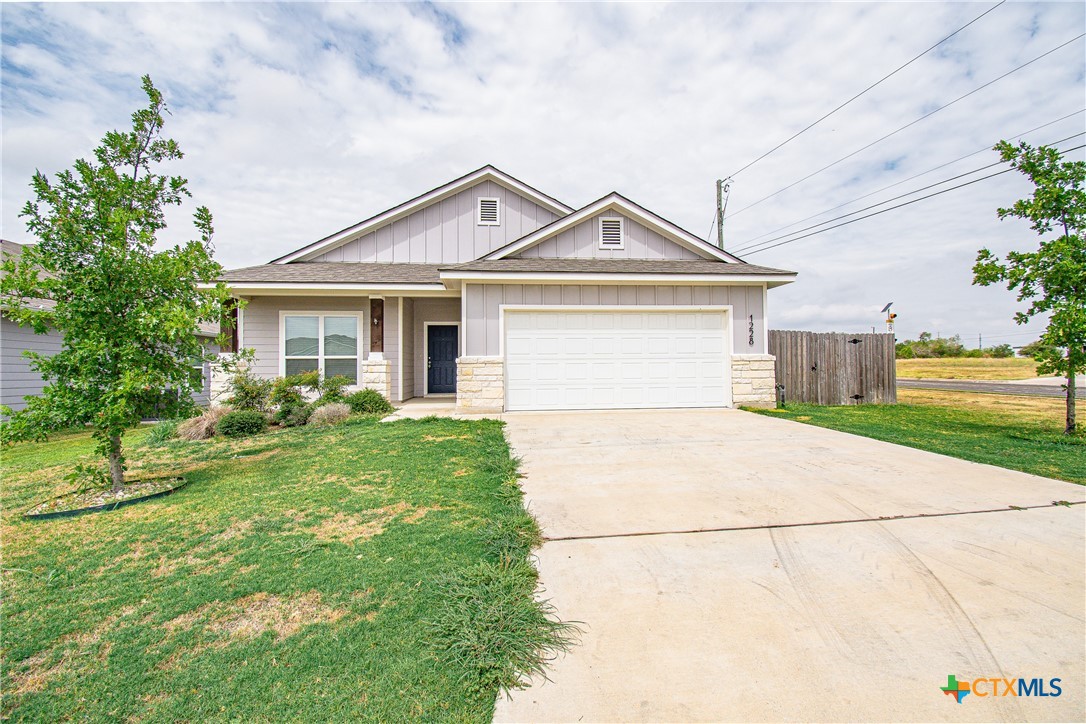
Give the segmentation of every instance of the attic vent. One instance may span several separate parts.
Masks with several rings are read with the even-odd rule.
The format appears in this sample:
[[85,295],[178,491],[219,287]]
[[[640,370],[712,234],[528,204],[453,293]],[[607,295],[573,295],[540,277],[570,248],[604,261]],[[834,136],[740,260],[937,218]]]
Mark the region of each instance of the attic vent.
[[477,224],[488,226],[500,226],[500,199],[492,197],[478,197],[477,216]]
[[605,249],[620,250],[624,249],[624,219],[620,217],[616,218],[600,218],[599,223],[599,249]]

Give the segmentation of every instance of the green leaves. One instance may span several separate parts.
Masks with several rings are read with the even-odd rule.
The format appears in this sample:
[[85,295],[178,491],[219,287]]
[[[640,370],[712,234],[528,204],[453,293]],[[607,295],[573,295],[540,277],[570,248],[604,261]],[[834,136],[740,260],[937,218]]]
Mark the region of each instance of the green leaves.
[[18,423],[30,430],[47,431],[76,425],[93,424],[100,454],[117,453],[117,437],[151,413],[177,414],[191,405],[190,394],[202,380],[193,363],[209,356],[196,335],[200,323],[220,323],[228,292],[217,280],[223,269],[213,258],[211,213],[201,205],[193,216],[198,239],[159,252],[155,248],[158,232],[165,228],[165,208],[180,205],[190,195],[185,178],[161,174],[160,165],[183,157],[176,142],[161,135],[167,104],[147,75],[141,80],[149,105],[133,113],[131,130],[107,132],[90,160],[80,159],[51,179],[38,171],[30,183],[35,197],[23,208],[28,230],[39,242],[25,247],[20,259],[4,259],[0,294],[12,319],[41,333],[53,327],[63,334],[62,351],[49,358],[32,355],[32,365],[47,381],[42,397],[32,401]]
[[1068,376],[1066,432],[1075,431],[1074,376],[1086,363],[1086,212],[1086,162],[1064,162],[1058,149],[1047,147],[1033,148],[1023,142],[1016,146],[1003,140],[995,147],[1004,161],[1027,176],[1035,186],[1032,197],[1016,201],[1011,207],[998,209],[998,218],[1017,217],[1028,221],[1038,235],[1058,234],[1057,238],[1043,239],[1035,252],[1010,252],[1003,262],[986,248],[979,251],[974,268],[974,284],[986,286],[1004,282],[1009,290],[1016,291],[1018,301],[1029,302],[1028,308],[1015,314],[1016,323],[1023,324],[1039,314],[1049,314],[1049,323],[1034,354],[1042,374],[1060,372]]

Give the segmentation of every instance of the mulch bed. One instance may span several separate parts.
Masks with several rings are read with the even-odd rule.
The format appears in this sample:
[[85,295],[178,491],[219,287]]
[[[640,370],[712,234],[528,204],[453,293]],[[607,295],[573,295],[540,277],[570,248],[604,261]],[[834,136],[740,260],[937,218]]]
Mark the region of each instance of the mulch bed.
[[121,490],[99,489],[80,490],[65,494],[36,505],[25,513],[26,518],[42,519],[64,517],[100,510],[110,510],[130,504],[167,495],[185,485],[185,479],[181,477],[163,477],[144,480],[135,480],[125,484]]

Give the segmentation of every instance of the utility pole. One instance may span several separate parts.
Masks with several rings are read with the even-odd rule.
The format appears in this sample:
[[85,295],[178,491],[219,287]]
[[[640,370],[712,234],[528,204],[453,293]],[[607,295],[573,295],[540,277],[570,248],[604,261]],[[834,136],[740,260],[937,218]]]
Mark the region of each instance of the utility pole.
[[978,333],[978,349],[983,350],[982,337],[982,333]]
[[722,249],[724,245],[723,238],[723,226],[724,214],[727,202],[727,196],[729,193],[732,180],[730,177],[724,180],[718,179],[716,183],[717,221],[717,235],[718,247]]

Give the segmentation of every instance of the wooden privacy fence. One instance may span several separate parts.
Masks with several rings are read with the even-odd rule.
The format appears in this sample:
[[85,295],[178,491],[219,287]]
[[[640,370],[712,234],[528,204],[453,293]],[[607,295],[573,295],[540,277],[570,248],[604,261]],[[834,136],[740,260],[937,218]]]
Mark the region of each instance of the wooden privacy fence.
[[895,342],[893,334],[856,334],[771,330],[769,334],[769,353],[776,357],[776,380],[779,394],[782,386],[785,401],[804,402],[832,405],[896,402]]

